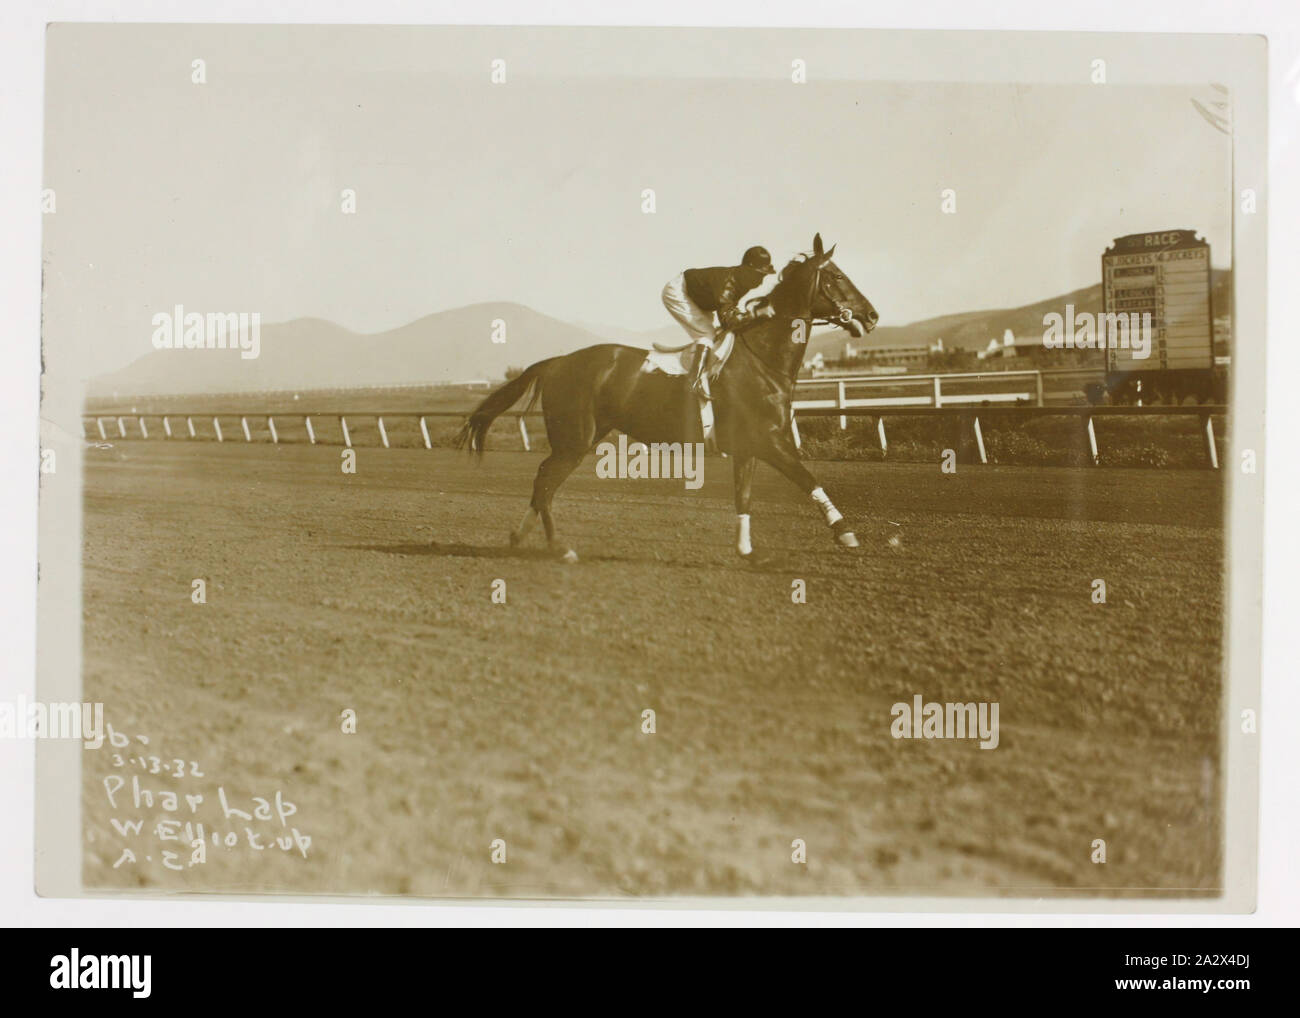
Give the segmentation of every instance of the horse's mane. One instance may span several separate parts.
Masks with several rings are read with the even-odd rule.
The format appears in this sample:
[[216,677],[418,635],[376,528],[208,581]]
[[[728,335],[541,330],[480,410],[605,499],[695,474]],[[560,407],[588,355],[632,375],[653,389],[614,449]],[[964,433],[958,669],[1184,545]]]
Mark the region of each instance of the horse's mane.
[[805,263],[811,255],[808,253],[799,253],[794,256],[778,274],[778,285],[785,281],[786,273],[796,266]]
[[795,267],[804,263],[812,256],[812,252],[796,254],[784,267],[778,274],[778,281],[773,290],[759,297],[752,298],[744,302],[744,307],[749,310],[761,305],[770,304],[771,297],[776,288],[786,282],[786,275]]

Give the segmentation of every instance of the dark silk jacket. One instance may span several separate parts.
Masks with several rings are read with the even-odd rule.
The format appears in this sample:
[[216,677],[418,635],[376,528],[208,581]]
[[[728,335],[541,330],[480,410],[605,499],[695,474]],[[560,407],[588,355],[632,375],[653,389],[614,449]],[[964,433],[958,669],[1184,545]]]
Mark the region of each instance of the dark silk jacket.
[[734,326],[741,313],[737,305],[745,294],[761,285],[765,278],[764,272],[743,265],[689,269],[684,272],[684,288],[687,295],[701,310],[708,312],[716,311],[724,326],[729,328]]

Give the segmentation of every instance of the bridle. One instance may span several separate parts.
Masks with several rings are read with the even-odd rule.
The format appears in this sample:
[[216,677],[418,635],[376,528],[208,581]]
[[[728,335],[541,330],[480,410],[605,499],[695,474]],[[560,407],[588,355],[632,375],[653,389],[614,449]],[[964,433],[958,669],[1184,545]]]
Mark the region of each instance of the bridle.
[[810,325],[816,325],[821,324],[835,326],[846,326],[854,317],[852,309],[842,304],[831,295],[823,291],[821,278],[823,266],[819,264],[815,270],[813,285],[810,289],[812,296],[809,303],[810,316],[812,305],[818,296],[835,308],[835,317],[823,318],[810,318]]
[[[810,327],[818,325],[845,326],[855,317],[852,309],[842,304],[833,296],[824,291],[821,278],[823,266],[819,264],[814,270],[813,282],[809,290],[809,319]],[[819,297],[835,309],[834,315],[829,317],[812,317],[811,308]],[[745,303],[748,308],[765,301],[770,302],[770,295]]]
[[[812,284],[809,289],[809,328],[821,324],[835,326],[846,326],[854,317],[852,310],[842,304],[822,289],[822,264],[818,264],[815,269]],[[753,348],[744,331],[736,332],[737,339],[757,361],[770,371],[793,382],[793,376],[775,368]],[[812,315],[812,306],[819,297],[836,309],[833,317],[821,318]]]

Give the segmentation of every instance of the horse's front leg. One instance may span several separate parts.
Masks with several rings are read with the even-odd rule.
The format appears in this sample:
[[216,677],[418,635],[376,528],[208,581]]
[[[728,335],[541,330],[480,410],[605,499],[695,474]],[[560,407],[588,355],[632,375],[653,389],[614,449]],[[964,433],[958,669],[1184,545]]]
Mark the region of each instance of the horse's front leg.
[[859,542],[851,527],[831,501],[816,479],[800,460],[793,443],[793,437],[787,433],[778,437],[760,457],[771,465],[807,494],[822,512],[838,544],[847,548],[859,548]]
[[750,534],[750,508],[753,480],[757,462],[753,455],[733,454],[735,502],[737,517],[737,551],[744,558],[751,558],[753,551]]

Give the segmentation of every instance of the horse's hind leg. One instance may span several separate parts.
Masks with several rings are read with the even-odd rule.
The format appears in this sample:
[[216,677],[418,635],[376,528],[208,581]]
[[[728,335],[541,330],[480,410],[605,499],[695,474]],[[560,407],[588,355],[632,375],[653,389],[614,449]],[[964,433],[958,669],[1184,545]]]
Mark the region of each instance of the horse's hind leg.
[[770,464],[809,496],[822,512],[837,542],[844,547],[855,548],[860,544],[851,527],[826,494],[816,479],[800,460],[791,440],[782,436],[758,457]]
[[530,504],[517,528],[510,533],[510,543],[513,548],[521,544],[538,519],[537,510]]
[[[534,482],[534,491],[530,511],[542,520],[549,548],[556,550],[556,536],[551,510],[552,500],[556,490],[581,462],[586,450],[578,453],[553,451],[541,464]],[[573,549],[566,547],[562,556],[565,562],[577,562],[577,556]],[[531,524],[527,515],[524,522]]]
[[[553,451],[540,466],[534,482],[534,493],[528,508],[518,526],[510,535],[511,547],[518,547],[540,518],[543,522],[549,545],[554,546],[554,525],[550,510],[551,500],[556,490],[584,458],[585,453],[577,455],[575,460],[573,453]],[[566,548],[566,561],[576,561],[576,553]],[[594,445],[605,433],[601,433],[589,444]]]

